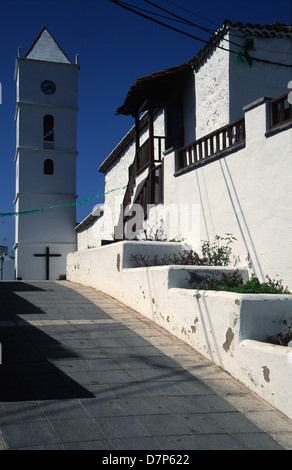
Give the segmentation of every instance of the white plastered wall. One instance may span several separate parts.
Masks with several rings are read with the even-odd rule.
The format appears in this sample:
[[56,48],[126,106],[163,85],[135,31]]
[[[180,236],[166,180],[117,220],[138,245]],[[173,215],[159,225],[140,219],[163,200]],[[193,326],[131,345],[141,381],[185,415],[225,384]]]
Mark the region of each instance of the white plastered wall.
[[246,148],[181,174],[175,176],[175,151],[164,158],[164,204],[169,205],[187,201],[190,206],[194,204],[200,205],[200,239],[213,241],[216,235],[224,236],[225,233],[232,233],[237,240],[233,245],[233,252],[240,264],[245,265],[263,281],[267,275],[273,278],[281,278],[285,284],[292,288],[291,256],[292,252],[291,240],[292,222],[291,212],[292,200],[291,162],[292,148],[291,128],[266,138],[268,105],[265,101],[245,112],[246,136]]

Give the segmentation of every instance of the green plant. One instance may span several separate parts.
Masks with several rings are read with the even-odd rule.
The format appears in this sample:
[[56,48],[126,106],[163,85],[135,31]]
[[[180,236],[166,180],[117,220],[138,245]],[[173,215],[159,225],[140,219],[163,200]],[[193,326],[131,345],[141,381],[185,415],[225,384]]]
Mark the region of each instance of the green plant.
[[[203,257],[204,261],[205,260],[204,264],[212,266],[226,266],[230,263],[230,259],[232,251],[231,244],[236,238],[232,236],[233,235],[229,233],[225,233],[226,237],[222,237],[216,234],[213,244],[208,241],[204,241],[201,248]],[[222,241],[226,241],[224,245],[221,245]]]
[[241,275],[236,270],[235,272],[227,273],[222,272],[220,278],[218,279],[211,278],[210,276],[205,276],[201,287],[205,290],[225,291],[229,291],[242,285],[243,285],[243,280]]
[[268,282],[261,283],[257,277],[253,273],[251,277],[245,284],[235,286],[229,290],[232,292],[244,293],[265,294],[290,294],[287,288],[284,289],[281,282],[279,283],[273,281],[267,276],[269,280]]
[[249,280],[245,283],[243,283],[243,280],[240,274],[237,271],[233,273],[221,273],[221,278],[217,279],[211,278],[210,276],[206,276],[204,280],[203,289],[208,290],[223,290],[231,292],[253,294],[290,294],[287,287],[284,289],[281,281],[277,281],[273,280],[267,276],[268,282],[262,284],[257,277],[253,273]]

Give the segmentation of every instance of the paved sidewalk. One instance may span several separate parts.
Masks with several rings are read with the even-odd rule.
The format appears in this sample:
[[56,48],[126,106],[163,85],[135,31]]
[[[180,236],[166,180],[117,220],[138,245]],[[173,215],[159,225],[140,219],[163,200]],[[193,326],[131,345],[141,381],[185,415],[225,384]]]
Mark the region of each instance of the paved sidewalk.
[[142,316],[111,298],[93,289],[64,281],[8,282],[1,281],[0,286],[0,340],[2,347],[2,363],[0,367],[0,449],[52,449],[69,450],[78,449],[167,451],[223,449],[273,450],[292,449],[292,422],[239,383],[188,346]]

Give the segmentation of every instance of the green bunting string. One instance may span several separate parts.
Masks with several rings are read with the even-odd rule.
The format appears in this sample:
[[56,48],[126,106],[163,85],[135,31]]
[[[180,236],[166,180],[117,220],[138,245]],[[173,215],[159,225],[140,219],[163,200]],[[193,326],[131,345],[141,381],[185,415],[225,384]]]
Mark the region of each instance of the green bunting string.
[[24,211],[14,212],[6,212],[0,213],[0,217],[22,216],[25,215],[30,214],[34,214],[39,213],[56,208],[65,207],[75,206],[81,204],[83,204],[90,201],[104,196],[115,191],[122,190],[126,188],[128,186],[123,186],[125,187],[118,188],[93,196],[91,196],[85,199],[71,203],[63,204],[56,205],[38,209]]

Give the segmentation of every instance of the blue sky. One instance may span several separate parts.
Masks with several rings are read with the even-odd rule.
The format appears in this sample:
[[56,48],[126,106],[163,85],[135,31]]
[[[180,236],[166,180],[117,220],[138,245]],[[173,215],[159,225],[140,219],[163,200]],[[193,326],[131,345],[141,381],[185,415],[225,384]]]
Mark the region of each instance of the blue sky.
[[[0,202],[0,212],[14,211],[13,201],[15,194],[15,124],[14,117],[16,101],[14,70],[18,46],[21,46],[23,56],[44,26],[48,28],[70,59],[74,62],[76,53],[80,56],[78,129],[77,186],[78,201],[102,193],[104,189],[104,176],[97,171],[99,166],[134,123],[132,117],[116,116],[115,111],[123,103],[129,89],[137,78],[186,62],[196,55],[204,43],[179,34],[123,9],[107,0],[51,0],[47,2],[36,0],[0,0],[0,82],[2,86],[2,103],[0,107],[1,167]],[[217,29],[226,18],[234,22],[265,24],[275,22],[291,23],[291,0],[278,0],[274,2],[263,0],[229,0],[201,2],[193,0],[151,0],[156,4],[201,26]],[[11,254],[14,241],[14,218],[0,218],[0,244],[7,243]],[[103,199],[97,200],[77,206],[77,220],[81,221],[90,213],[94,205]],[[125,0],[131,4],[157,13],[164,14],[142,0]],[[206,40],[211,36],[195,27],[187,31]],[[180,24],[170,23],[180,29]]]

